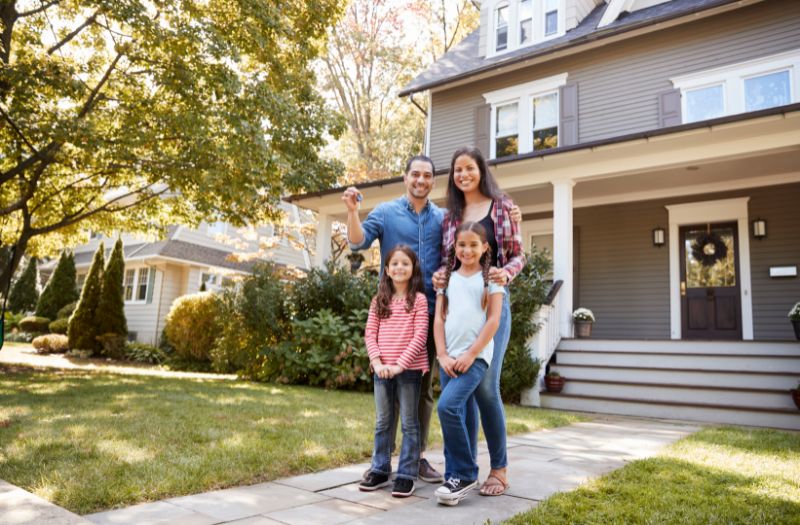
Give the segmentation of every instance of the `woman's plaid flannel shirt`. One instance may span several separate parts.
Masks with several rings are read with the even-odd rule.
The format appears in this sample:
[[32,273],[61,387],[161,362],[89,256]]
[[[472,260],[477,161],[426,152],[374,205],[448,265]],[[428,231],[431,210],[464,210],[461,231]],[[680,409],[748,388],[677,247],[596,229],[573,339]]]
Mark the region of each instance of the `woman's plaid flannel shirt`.
[[[494,224],[494,233],[500,253],[498,255],[498,264],[509,274],[509,284],[523,268],[526,262],[519,225],[511,219],[510,212],[514,202],[504,195],[502,198],[495,200],[492,209],[492,217]],[[455,242],[455,231],[462,222],[461,218],[455,218],[447,211],[442,224],[442,263],[440,270],[445,270],[444,263],[447,257],[448,252]]]

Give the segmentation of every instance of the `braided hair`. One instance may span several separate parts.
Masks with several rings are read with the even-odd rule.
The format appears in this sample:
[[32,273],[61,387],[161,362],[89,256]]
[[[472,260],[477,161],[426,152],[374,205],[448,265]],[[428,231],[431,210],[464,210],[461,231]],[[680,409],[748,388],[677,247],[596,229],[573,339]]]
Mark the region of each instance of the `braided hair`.
[[[477,234],[482,243],[487,243],[487,233],[485,228],[478,222],[464,222],[457,227],[454,236],[454,243],[449,249],[446,257],[444,274],[445,284],[442,307],[442,318],[446,319],[448,308],[448,303],[447,288],[452,271],[455,270],[459,263],[456,258],[456,250],[455,245],[460,233],[467,231]],[[481,269],[484,285],[484,289],[481,300],[481,306],[484,311],[488,305],[489,294],[488,290],[489,284],[489,271],[491,267],[491,247],[489,246],[480,259]]]
[[424,289],[423,280],[417,256],[413,250],[407,245],[399,244],[390,250],[385,260],[385,267],[379,283],[378,292],[374,299],[378,318],[383,319],[388,319],[391,315],[391,302],[396,290],[393,282],[388,274],[388,265],[395,253],[401,252],[408,256],[412,264],[412,274],[407,287],[406,296],[406,303],[405,307],[407,312],[413,311],[417,295],[417,293],[422,293]]

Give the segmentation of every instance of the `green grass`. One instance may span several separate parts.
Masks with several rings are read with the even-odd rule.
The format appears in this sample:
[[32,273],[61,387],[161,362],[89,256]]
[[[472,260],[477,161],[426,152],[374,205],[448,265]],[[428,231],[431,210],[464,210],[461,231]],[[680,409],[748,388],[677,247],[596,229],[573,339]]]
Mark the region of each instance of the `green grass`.
[[800,433],[726,427],[705,429],[673,444],[657,457],[634,462],[574,491],[553,496],[531,511],[518,515],[506,523],[514,525],[531,524],[707,524],[800,524]]
[[[242,382],[131,376],[83,372],[29,371],[0,367],[0,478],[24,488],[74,512],[82,514],[144,502],[242,484],[248,484],[369,460],[373,440],[374,406],[371,394]],[[509,433],[529,432],[579,421],[577,416],[510,405],[507,409]],[[433,447],[441,443],[441,432],[435,415],[430,435]]]

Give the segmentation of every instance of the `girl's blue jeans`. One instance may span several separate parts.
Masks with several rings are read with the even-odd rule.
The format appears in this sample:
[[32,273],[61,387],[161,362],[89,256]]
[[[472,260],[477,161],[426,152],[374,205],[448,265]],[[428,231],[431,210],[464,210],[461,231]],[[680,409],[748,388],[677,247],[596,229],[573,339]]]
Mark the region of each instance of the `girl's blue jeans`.
[[391,453],[394,436],[393,424],[396,420],[395,407],[399,408],[402,432],[402,441],[397,478],[417,479],[418,475],[420,450],[420,428],[418,418],[418,409],[422,372],[418,370],[407,370],[390,379],[384,379],[374,376],[374,393],[376,408],[376,422],[374,448],[371,471],[387,476],[391,474]]
[[493,339],[494,345],[492,361],[484,377],[468,405],[467,424],[471,430],[472,442],[472,450],[477,452],[477,444],[479,423],[482,423],[485,437],[490,456],[490,465],[493,470],[507,467],[506,421],[504,407],[500,393],[500,379],[504,358],[510,337],[511,321],[511,315],[508,288],[506,288],[499,327]]
[[487,363],[481,359],[476,359],[470,368],[464,373],[452,379],[440,368],[440,380],[442,389],[437,408],[444,439],[445,473],[445,479],[456,478],[463,480],[476,480],[478,476],[477,451],[477,429],[467,425],[468,403],[484,377],[488,367]]

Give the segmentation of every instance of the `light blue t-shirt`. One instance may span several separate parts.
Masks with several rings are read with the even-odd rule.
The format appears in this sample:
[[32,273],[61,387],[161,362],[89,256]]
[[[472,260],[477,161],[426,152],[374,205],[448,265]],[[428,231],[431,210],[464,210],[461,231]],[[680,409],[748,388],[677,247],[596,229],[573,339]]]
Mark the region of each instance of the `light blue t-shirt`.
[[[483,275],[479,272],[469,277],[465,277],[456,272],[452,272],[446,292],[448,299],[448,310],[445,322],[445,334],[448,355],[455,359],[466,352],[478,337],[487,319],[487,312],[482,309],[481,300],[484,289]],[[488,343],[477,357],[490,364],[493,356],[493,338]],[[488,291],[490,295],[497,293],[505,293],[504,287],[490,282]]]

